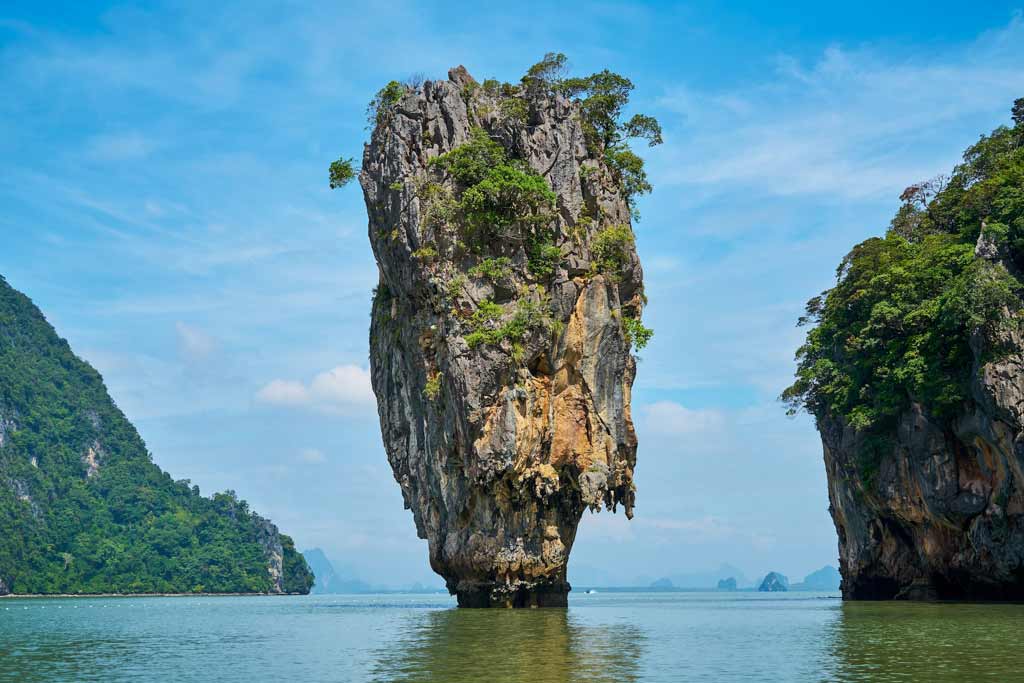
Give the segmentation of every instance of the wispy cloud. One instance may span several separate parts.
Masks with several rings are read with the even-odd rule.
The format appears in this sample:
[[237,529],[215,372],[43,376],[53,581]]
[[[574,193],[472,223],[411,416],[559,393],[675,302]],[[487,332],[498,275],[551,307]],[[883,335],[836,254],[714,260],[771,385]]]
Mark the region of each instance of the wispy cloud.
[[263,386],[257,393],[255,397],[257,401],[270,405],[307,408],[325,412],[341,414],[362,413],[375,404],[375,399],[371,388],[369,370],[353,365],[341,365],[318,374],[308,383],[287,379],[274,379]]
[[87,155],[93,159],[106,162],[115,162],[134,161],[148,157],[151,153],[159,147],[159,142],[136,131],[98,135],[88,140],[86,144]]
[[307,448],[299,452],[299,460],[305,464],[314,465],[319,465],[327,462],[327,457],[321,450],[313,448]]
[[188,362],[204,361],[210,357],[216,349],[217,345],[214,339],[200,328],[178,321],[175,326],[180,356]]
[[948,123],[1005,107],[1024,90],[1024,24],[1019,15],[1003,29],[981,36],[974,44],[938,55],[923,53],[895,56],[870,47],[852,48],[833,44],[809,64],[788,56],[780,56],[774,73],[764,80],[731,91],[703,90],[680,84],[670,88],[659,104],[677,115],[672,118],[673,140],[657,157],[661,184],[692,185],[726,192],[739,187],[775,196],[820,195],[847,200],[891,195],[913,180],[933,174],[955,158],[957,147],[929,144],[945,133]]
[[645,430],[650,433],[664,435],[679,435],[716,430],[721,428],[724,424],[724,417],[720,411],[704,409],[696,410],[687,408],[677,403],[670,401],[661,401],[643,407],[642,412]]

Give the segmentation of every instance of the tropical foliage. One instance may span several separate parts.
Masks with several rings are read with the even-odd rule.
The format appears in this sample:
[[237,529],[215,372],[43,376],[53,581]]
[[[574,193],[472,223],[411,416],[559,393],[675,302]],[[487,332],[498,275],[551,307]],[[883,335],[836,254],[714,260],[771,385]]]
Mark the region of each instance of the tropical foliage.
[[[980,340],[989,358],[1002,352],[999,331],[1018,324],[1021,284],[1016,276],[1024,265],[1024,99],[1015,102],[1014,127],[1000,127],[968,149],[951,175],[908,187],[902,196],[903,203],[885,236],[868,240],[856,246],[839,264],[836,286],[811,300],[800,323],[813,325],[797,354],[796,381],[781,395],[792,411],[806,409],[817,417],[836,416],[870,436],[885,433],[912,401],[921,404],[937,419],[951,418],[968,398],[974,365],[971,339]],[[990,253],[976,255],[976,246],[980,241]]]
[[[178,592],[264,592],[272,589],[264,540],[270,524],[253,513],[230,491],[205,498],[187,481],[175,481],[153,463],[143,441],[106,392],[101,376],[73,353],[30,301],[0,278],[0,579],[15,593]],[[282,536],[285,590],[307,593],[313,577],[288,537]]]

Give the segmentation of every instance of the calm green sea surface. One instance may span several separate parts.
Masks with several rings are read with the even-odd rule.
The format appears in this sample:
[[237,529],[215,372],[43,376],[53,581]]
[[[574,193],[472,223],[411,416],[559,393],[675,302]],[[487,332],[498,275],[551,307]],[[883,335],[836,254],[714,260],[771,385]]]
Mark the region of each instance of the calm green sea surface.
[[0,599],[0,681],[464,681],[541,683],[571,681],[929,681],[1024,680],[1024,605],[844,604],[835,597],[815,594],[577,593],[566,610],[456,610],[448,597],[408,595],[367,596],[23,599]]

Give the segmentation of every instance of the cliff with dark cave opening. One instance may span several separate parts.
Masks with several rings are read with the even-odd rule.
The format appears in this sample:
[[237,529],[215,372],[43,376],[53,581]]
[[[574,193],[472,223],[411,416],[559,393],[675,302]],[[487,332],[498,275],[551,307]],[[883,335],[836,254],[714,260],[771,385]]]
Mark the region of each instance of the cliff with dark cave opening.
[[885,236],[859,243],[839,265],[836,286],[810,301],[803,322],[814,324],[798,354],[797,380],[783,395],[793,410],[805,409],[815,417],[822,438],[832,516],[838,533],[843,595],[848,599],[1024,599],[1024,337],[1021,320],[1024,261],[1024,98],[1014,102],[1011,125],[1001,126],[969,148],[952,174],[909,186],[901,197],[903,203]]
[[640,160],[624,142],[631,137],[661,142],[656,120],[641,115],[620,121],[632,83],[607,71],[584,78],[564,78],[565,57],[549,54],[518,84],[476,81],[461,67],[450,70],[448,80],[387,85],[371,103],[372,136],[364,151],[359,177],[368,211],[370,241],[381,273],[373,304],[370,339],[372,381],[388,458],[420,537],[428,540],[430,562],[462,606],[565,606],[567,595],[566,565],[583,511],[621,506],[632,517],[637,440],[630,414],[630,392],[637,364],[631,352],[651,336],[639,319],[646,299],[632,229],[635,196],[650,189]]

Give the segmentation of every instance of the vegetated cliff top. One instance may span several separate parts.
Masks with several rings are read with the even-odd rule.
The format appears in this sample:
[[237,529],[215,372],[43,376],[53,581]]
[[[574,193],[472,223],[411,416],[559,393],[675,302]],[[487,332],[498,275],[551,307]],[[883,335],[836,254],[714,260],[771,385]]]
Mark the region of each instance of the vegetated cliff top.
[[838,267],[836,285],[808,302],[806,315],[799,323],[813,325],[797,355],[796,382],[782,394],[792,411],[804,408],[819,419],[836,418],[871,435],[891,432],[901,413],[917,402],[936,420],[951,419],[968,399],[975,359],[970,345],[977,344],[987,359],[1001,354],[997,337],[1009,327],[1019,326],[1024,258],[1024,97],[1013,104],[1013,126],[1001,126],[969,148],[952,174],[913,185],[900,195],[903,202],[884,237],[871,238],[855,246]]
[[217,592],[308,592],[313,577],[288,536],[280,535],[274,525],[254,513],[230,491],[205,498],[187,481],[176,481],[154,464],[139,434],[111,399],[98,372],[74,354],[66,341],[60,338],[35,305],[0,277],[0,593]]

